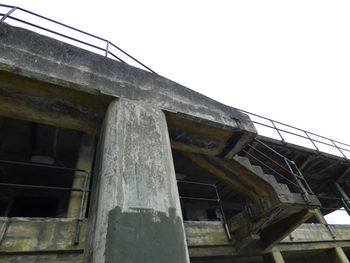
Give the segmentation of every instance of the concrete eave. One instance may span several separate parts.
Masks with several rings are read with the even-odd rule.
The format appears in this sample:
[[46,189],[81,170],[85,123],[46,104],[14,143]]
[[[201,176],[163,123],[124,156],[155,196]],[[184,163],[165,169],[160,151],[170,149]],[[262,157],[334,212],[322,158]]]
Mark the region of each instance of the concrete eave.
[[96,54],[25,29],[14,27],[4,23],[0,23],[0,71],[9,72],[41,81],[93,94],[104,94],[114,97],[146,102],[156,106],[163,110],[190,115],[229,127],[234,131],[238,130],[249,134],[251,138],[256,136],[256,129],[248,116],[230,107],[209,98],[163,77]]

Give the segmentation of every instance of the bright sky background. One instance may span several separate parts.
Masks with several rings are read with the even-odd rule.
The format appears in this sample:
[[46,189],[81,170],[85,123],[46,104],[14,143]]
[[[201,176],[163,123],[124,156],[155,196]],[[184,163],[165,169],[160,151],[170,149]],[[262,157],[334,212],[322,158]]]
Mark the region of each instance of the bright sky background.
[[66,1],[16,0],[0,2],[22,7],[108,39],[140,60],[159,74],[228,105],[263,115],[346,143],[350,143],[349,98],[350,74],[350,1],[339,0],[335,1],[309,0],[279,1],[189,0],[168,1],[164,0],[92,1]]

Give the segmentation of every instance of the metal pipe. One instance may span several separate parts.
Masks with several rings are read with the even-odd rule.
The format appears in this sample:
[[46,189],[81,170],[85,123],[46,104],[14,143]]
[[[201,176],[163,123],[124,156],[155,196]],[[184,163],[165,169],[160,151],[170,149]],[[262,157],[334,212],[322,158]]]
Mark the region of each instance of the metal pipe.
[[275,129],[281,138],[282,142],[284,142],[285,141],[279,130],[276,126],[273,120],[270,120]]
[[[65,24],[49,18],[30,11],[19,7],[4,5],[0,4],[0,6],[6,7],[15,9],[11,12],[11,11],[7,14],[2,17],[1,21],[3,21],[7,18],[10,18],[19,22],[35,27],[60,36],[77,42],[100,50],[105,51],[105,56],[109,56],[107,55],[112,53],[107,49],[102,48],[84,41],[71,37],[37,25],[28,22],[15,17],[9,15],[15,10],[19,10],[32,15],[51,22],[53,23],[72,30],[91,37],[101,41],[107,42],[108,46],[111,45],[141,66],[151,72],[156,74],[157,73],[134,57],[108,40],[97,36],[87,32]],[[113,54],[113,58],[114,57],[121,61],[125,63],[124,61]]]
[[34,27],[48,32],[54,34],[68,39],[91,47],[97,49],[101,51],[105,51],[105,49],[89,43],[78,39],[76,38],[71,37],[61,33],[39,26],[23,20],[17,18],[15,17],[9,16],[7,17],[14,20],[28,25]]
[[280,168],[292,175],[294,177],[298,177],[296,178],[300,177],[294,173],[290,171],[280,164],[262,152],[255,148],[249,144],[247,145],[250,147],[261,155],[269,160],[275,164]]
[[221,202],[221,200],[217,189],[215,186],[215,190],[218,200],[218,202],[222,216],[224,225],[225,231],[229,240],[231,241],[232,240],[231,233],[230,233],[228,225],[224,212]]
[[[295,136],[309,140],[310,140],[310,137],[305,136],[295,133],[282,129],[278,129],[281,131]],[[327,143],[324,142],[316,139],[311,139],[315,142],[317,142],[334,148],[334,145]],[[266,127],[273,129],[275,128],[266,124],[254,121],[252,121],[253,123]],[[345,151],[350,152],[350,149],[347,149],[340,147],[339,148]],[[310,132],[309,134],[311,134]],[[346,145],[345,143],[344,145]]]
[[290,165],[286,157],[285,159],[284,159],[289,169],[293,175],[300,189],[301,189],[302,195],[304,199],[307,203],[310,203],[310,201],[308,197],[308,193],[305,188],[303,184],[300,179],[305,180],[304,178],[296,175]]
[[4,22],[6,18],[10,16],[17,8],[18,7],[12,7],[12,8],[7,14],[3,15],[3,16],[0,21],[0,22]]
[[314,194],[310,186],[302,173],[294,161],[291,161],[291,162],[294,166],[298,173],[300,177],[302,177],[304,183],[308,189],[308,190],[310,194],[314,195]]
[[66,167],[51,165],[43,164],[28,162],[15,161],[5,160],[0,160],[0,163],[6,163],[11,164],[24,165],[38,167],[47,168],[58,169],[63,170],[76,171],[87,173],[91,173],[93,171],[80,169]]
[[115,54],[110,51],[107,52],[111,55],[112,55],[112,57],[116,58],[118,60],[123,63],[128,64],[126,62],[119,57],[115,55]]
[[287,158],[283,155],[278,152],[271,147],[266,144],[260,140],[256,138],[254,140],[261,144],[276,154],[282,158],[285,159],[290,160]]
[[260,160],[256,157],[248,152],[244,150],[242,151],[244,152],[248,155],[254,159],[262,165],[264,166],[285,180],[294,185],[297,187],[298,187],[298,185],[292,181],[275,170],[271,167],[269,166],[264,162]]
[[194,197],[180,196],[179,196],[180,199],[187,199],[192,200],[205,201],[218,202],[218,199],[201,198]]
[[339,151],[343,156],[344,158],[348,158],[347,157],[342,151],[336,144],[333,140],[330,139],[330,140],[333,144]]
[[123,53],[136,62],[141,65],[145,68],[149,70],[151,72],[156,74],[156,72],[151,69],[132,56],[117,46],[115,44],[111,43],[110,44],[121,52]]
[[105,56],[106,57],[108,57],[109,51],[109,42],[107,39],[106,43]]
[[[84,219],[83,211],[84,211],[86,195],[88,193],[84,192],[83,192],[80,206],[79,217],[77,221],[76,231],[75,236],[74,245],[78,245],[80,242],[80,236],[82,220]],[[88,184],[90,175],[88,174],[87,174],[84,179],[84,187],[85,189],[89,186],[86,185]]]
[[178,183],[183,183],[194,184],[199,185],[208,186],[216,188],[215,184],[211,184],[196,182],[191,181],[177,180]]
[[319,150],[315,143],[308,134],[308,132],[304,131],[304,132],[309,140],[310,140],[313,145],[318,152]]
[[[78,32],[92,37],[102,41],[106,41],[106,39],[100,37],[87,32],[73,27],[60,22],[47,17],[41,15],[28,10],[24,9],[20,7],[16,7],[19,10],[24,12],[51,22],[62,26]],[[14,7],[16,6],[10,6],[2,4],[0,4],[0,6],[7,7]]]
[[46,186],[34,185],[18,184],[4,183],[0,183],[0,186],[13,187],[25,188],[42,189],[47,189],[63,191],[74,191],[85,192],[89,192],[91,191],[87,189],[71,188],[60,187]]
[[[241,109],[235,108],[237,110],[244,113],[272,122],[291,128],[295,130],[301,131],[301,132],[310,134],[327,140],[331,140],[331,139],[324,136],[318,135],[318,134],[307,131],[293,126],[277,121],[271,119],[254,113],[246,111]],[[277,127],[278,130],[304,138],[308,139],[308,138],[282,129],[278,128]],[[266,127],[273,128],[275,127],[273,127],[268,125],[257,121],[252,121],[252,122]],[[345,143],[334,140],[333,139],[334,142],[350,147],[350,145]],[[312,139],[312,140],[317,142],[326,144],[327,145],[332,146],[332,145],[325,143],[321,141],[315,140],[317,139]],[[350,151],[350,150],[344,149],[342,150]]]

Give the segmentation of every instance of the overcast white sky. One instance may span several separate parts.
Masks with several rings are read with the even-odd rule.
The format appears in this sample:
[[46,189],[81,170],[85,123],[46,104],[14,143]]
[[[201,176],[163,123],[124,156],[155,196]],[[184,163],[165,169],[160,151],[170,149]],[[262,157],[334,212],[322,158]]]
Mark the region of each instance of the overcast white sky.
[[16,0],[0,2],[22,7],[108,39],[124,49],[153,69],[159,74],[226,104],[263,115],[283,122],[345,142],[350,144],[349,97],[350,75],[350,1],[339,0],[335,1],[309,0],[279,1],[220,0],[216,1],[196,0],[186,0],[168,1],[164,0],[92,1],[47,1]]

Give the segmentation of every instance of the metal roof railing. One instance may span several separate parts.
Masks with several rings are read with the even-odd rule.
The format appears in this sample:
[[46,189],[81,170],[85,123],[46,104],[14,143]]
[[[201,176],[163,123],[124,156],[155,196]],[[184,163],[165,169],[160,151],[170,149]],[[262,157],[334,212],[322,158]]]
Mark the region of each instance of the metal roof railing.
[[[301,138],[305,141],[309,141],[316,151],[321,151],[320,146],[326,146],[331,149],[335,149],[336,151],[335,153],[345,158],[346,159],[350,159],[350,145],[324,136],[319,135],[315,133],[311,132],[277,121],[273,120],[269,118],[240,109],[235,109],[250,116],[252,120],[252,122],[258,126],[267,128],[276,131],[278,136],[282,142],[291,142],[286,139],[286,135],[290,135],[293,137]],[[301,143],[296,143],[302,146],[305,146],[305,144]],[[324,152],[330,153],[330,151],[322,150]],[[253,120],[257,118],[259,120]],[[263,123],[264,120],[267,123]],[[305,147],[312,148],[307,146]]]
[[[125,51],[110,41],[100,37],[60,22],[27,10],[20,7],[2,4],[0,4],[0,22],[4,22],[26,28],[33,31],[39,31],[55,38],[89,50],[93,52],[116,60],[123,63],[132,64],[153,73],[156,72]],[[37,23],[33,22],[35,19]]]
[[[37,30],[55,38],[89,50],[101,55],[114,59],[123,63],[132,64],[137,66],[150,72],[155,73],[154,71],[134,57],[110,41],[100,37],[62,23],[19,7],[10,5],[0,4],[0,22],[4,22],[29,29],[33,31]],[[236,109],[252,117],[255,117],[263,121],[267,121],[267,124],[260,121],[253,120],[253,123],[259,126],[271,129],[276,131],[282,142],[286,142],[286,134],[304,139],[310,142],[316,151],[320,151],[319,146],[322,145],[330,147],[334,149],[343,157],[350,160],[350,145],[305,130],[277,121],[244,110]],[[51,28],[42,25],[46,23],[51,24]],[[37,19],[37,24],[32,21]],[[130,61],[132,63],[127,63],[126,60]]]

